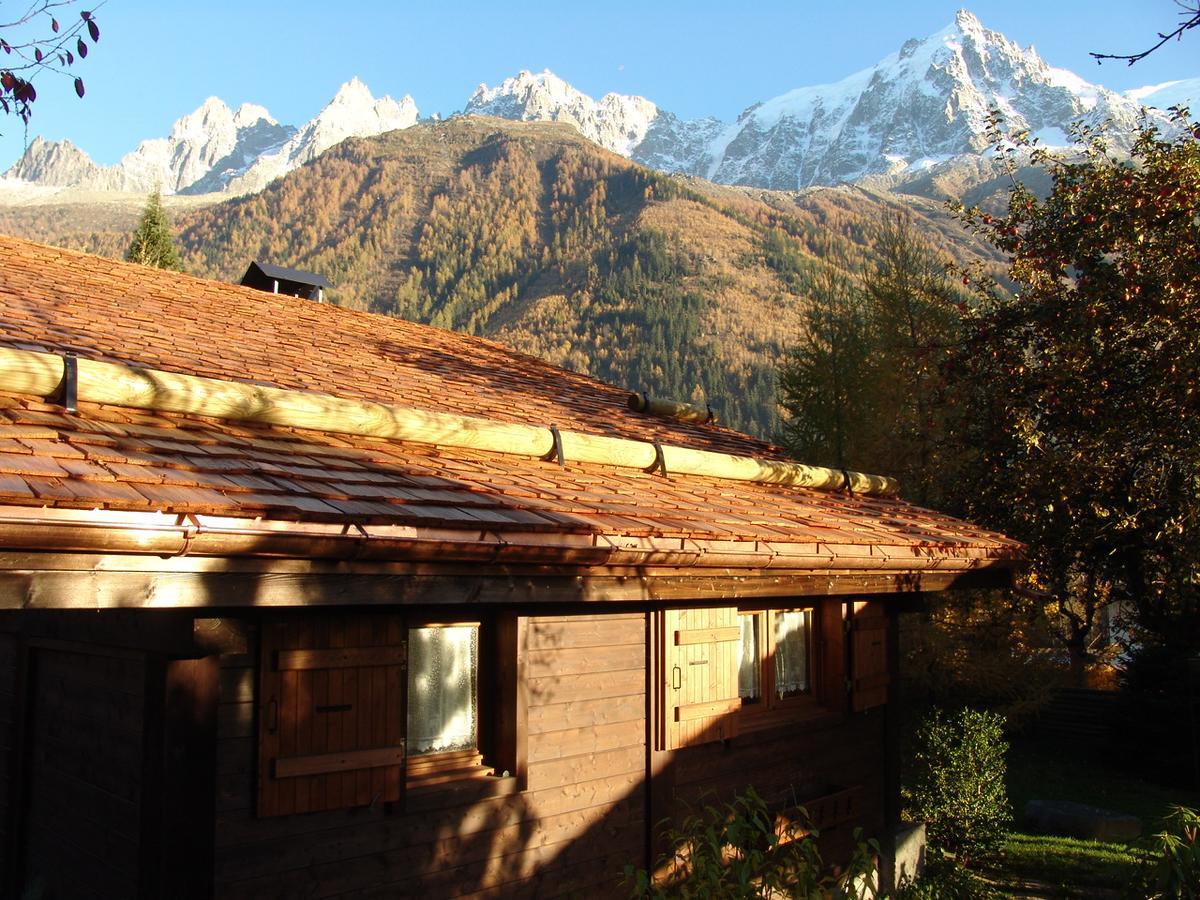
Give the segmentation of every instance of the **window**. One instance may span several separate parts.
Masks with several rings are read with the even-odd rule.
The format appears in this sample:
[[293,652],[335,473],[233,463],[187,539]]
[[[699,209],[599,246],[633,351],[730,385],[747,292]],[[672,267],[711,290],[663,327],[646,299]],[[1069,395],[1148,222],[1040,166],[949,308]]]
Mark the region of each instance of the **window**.
[[657,682],[654,745],[658,750],[671,750],[731,739],[742,731],[765,728],[817,715],[862,712],[887,704],[889,677],[889,615],[884,601],[826,597],[779,608],[710,607],[661,610],[654,619],[656,652],[652,677]]
[[[517,715],[523,715],[519,659],[523,619],[501,614],[487,621],[436,623],[392,614],[300,616],[266,623],[261,632],[259,695],[259,816],[289,814],[402,800],[405,790],[524,769],[523,729],[517,726]],[[479,686],[486,665],[488,691],[481,702]]]
[[738,691],[744,712],[754,714],[810,702],[814,700],[814,616],[811,608],[776,610],[739,610],[738,617],[741,639],[738,645]]
[[408,707],[407,719],[409,751],[413,756],[478,749],[478,662],[479,624],[416,627],[409,630]]
[[409,653],[407,707],[407,730],[409,754],[406,783],[411,787],[431,786],[465,778],[486,776],[492,771],[484,766],[484,754],[481,750],[481,721],[479,705],[480,623],[427,624],[408,630]]

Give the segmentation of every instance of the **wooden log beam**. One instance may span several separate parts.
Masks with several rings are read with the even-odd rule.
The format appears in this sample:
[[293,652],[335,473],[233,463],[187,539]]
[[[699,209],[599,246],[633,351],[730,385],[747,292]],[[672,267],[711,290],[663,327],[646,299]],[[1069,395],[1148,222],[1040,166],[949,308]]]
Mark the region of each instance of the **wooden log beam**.
[[[554,432],[547,428],[335,397],[331,395],[195,376],[81,358],[76,360],[78,401],[261,423],[281,426],[545,458],[556,450]],[[848,488],[859,494],[895,494],[899,484],[892,478],[805,465],[785,460],[760,459],[663,444],[661,451],[668,472],[832,490]],[[0,390],[52,398],[62,389],[65,368],[63,358],[53,354],[0,347]],[[657,463],[658,450],[653,443],[570,431],[560,431],[564,459],[648,470]]]

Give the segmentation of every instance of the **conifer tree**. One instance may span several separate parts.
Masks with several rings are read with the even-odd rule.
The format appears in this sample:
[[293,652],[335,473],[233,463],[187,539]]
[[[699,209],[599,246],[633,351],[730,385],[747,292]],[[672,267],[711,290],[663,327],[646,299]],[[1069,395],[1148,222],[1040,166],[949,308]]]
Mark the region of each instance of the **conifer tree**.
[[139,223],[133,234],[126,257],[128,261],[180,272],[181,266],[173,240],[172,230],[162,204],[160,190],[156,189],[148,198]]

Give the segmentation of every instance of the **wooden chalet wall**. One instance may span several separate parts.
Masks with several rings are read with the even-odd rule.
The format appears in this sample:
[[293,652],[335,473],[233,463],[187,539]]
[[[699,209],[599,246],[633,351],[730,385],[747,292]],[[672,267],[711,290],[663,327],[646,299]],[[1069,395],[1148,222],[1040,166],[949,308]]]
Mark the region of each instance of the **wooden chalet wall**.
[[526,624],[527,768],[523,792],[514,778],[472,781],[448,788],[409,790],[401,810],[361,808],[261,819],[254,810],[256,656],[252,651],[223,656],[218,724],[215,892],[222,898],[363,896],[366,891],[398,897],[412,891],[434,896],[534,893],[540,895],[614,893],[625,863],[644,864],[646,833],[646,614],[532,616]]
[[[515,726],[520,732],[514,776],[455,780],[408,790],[398,803],[263,817],[257,807],[259,625],[281,614],[267,611],[234,618],[169,617],[137,638],[146,650],[115,649],[29,637],[58,615],[16,637],[0,632],[0,738],[23,751],[3,753],[4,767],[25,759],[23,776],[0,767],[0,824],[9,886],[49,870],[66,897],[84,880],[94,896],[160,896],[172,873],[186,872],[187,884],[169,895],[230,898],[406,896],[620,896],[625,865],[646,866],[656,849],[651,825],[696,803],[752,785],[769,800],[805,802],[821,827],[829,859],[839,854],[855,823],[878,835],[889,813],[884,804],[895,775],[887,756],[890,722],[886,705],[855,712],[845,684],[852,647],[878,630],[843,628],[842,601],[831,599],[817,638],[818,703],[800,717],[668,751],[655,743],[656,693],[651,675],[661,612],[618,605],[556,607],[554,614],[502,616],[519,640]],[[81,616],[73,633],[129,637],[153,612]],[[493,662],[480,665],[481,708],[501,676]],[[75,737],[65,745],[58,736],[64,727]]]

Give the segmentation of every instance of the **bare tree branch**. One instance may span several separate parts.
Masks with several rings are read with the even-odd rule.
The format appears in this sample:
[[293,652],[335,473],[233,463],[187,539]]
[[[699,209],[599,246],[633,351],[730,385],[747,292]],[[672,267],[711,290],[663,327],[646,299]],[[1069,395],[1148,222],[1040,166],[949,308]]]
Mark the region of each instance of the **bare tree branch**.
[[1191,0],[1187,2],[1183,0],[1176,0],[1176,4],[1182,10],[1179,14],[1183,21],[1174,30],[1167,33],[1158,33],[1159,40],[1151,47],[1139,53],[1131,54],[1109,54],[1093,52],[1089,54],[1100,64],[1106,59],[1121,60],[1126,61],[1128,65],[1132,65],[1150,55],[1171,40],[1181,40],[1184,33],[1190,29],[1200,27],[1200,0]]

